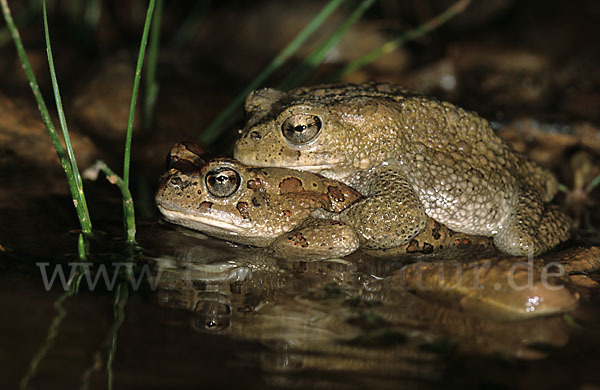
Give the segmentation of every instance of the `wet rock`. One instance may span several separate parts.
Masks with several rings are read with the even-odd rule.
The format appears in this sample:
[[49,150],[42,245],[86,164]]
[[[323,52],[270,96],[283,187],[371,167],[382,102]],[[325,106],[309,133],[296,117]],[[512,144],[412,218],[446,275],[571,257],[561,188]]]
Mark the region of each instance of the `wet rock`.
[[561,123],[545,123],[529,118],[522,118],[510,122],[498,128],[498,135],[508,142],[517,150],[528,155],[534,160],[546,166],[561,166],[571,150],[576,149],[584,149],[589,150],[597,156],[600,156],[600,128],[588,123],[575,123],[571,124]]
[[592,272],[600,270],[600,247],[591,247],[589,248],[573,248],[563,251],[555,257],[554,261],[559,261],[565,268],[567,274]]
[[[129,58],[109,58],[95,71],[90,79],[82,82],[72,103],[70,111],[76,119],[85,125],[85,130],[94,136],[104,140],[123,141],[126,133],[134,74],[135,62]],[[136,116],[134,122],[134,134],[140,127],[139,103],[137,104]]]
[[400,288],[405,288],[416,293],[457,304],[464,310],[475,312],[493,318],[503,320],[516,320],[563,313],[574,309],[578,302],[578,295],[571,292],[560,277],[561,273],[550,269],[537,267],[532,261],[518,261],[514,258],[498,258],[466,263],[456,262],[439,262],[425,263],[421,262],[406,266],[394,275],[392,283]]
[[[63,192],[66,188],[64,173],[45,126],[41,119],[40,113],[32,106],[27,103],[19,101],[14,101],[5,96],[0,94],[0,161],[2,165],[0,175],[13,176],[24,173],[28,174],[32,180],[24,180],[22,184],[27,183],[30,190],[39,194],[55,191]],[[92,164],[95,159],[100,155],[99,150],[89,138],[79,133],[76,129],[70,128],[70,139],[80,168],[84,168]],[[44,174],[36,174],[31,171],[31,168],[41,170]],[[56,131],[60,134],[60,128]]]

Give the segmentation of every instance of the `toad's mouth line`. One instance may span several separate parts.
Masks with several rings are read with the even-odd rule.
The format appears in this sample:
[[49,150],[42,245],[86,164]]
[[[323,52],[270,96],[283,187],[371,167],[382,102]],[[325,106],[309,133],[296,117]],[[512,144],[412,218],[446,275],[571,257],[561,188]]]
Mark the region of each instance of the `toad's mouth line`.
[[169,221],[175,222],[184,226],[194,224],[204,225],[205,226],[220,229],[232,235],[237,235],[245,231],[243,228],[234,224],[203,216],[191,214],[186,214],[180,211],[166,208],[160,205],[157,205],[162,215]]
[[336,167],[336,164],[323,164],[321,165],[306,165],[290,166],[290,168],[300,170],[319,170],[330,169]]
[[[292,164],[285,165],[285,168],[296,170],[305,171],[316,171],[330,169],[335,168],[340,166],[335,163],[327,163],[329,164],[311,165],[290,165]],[[264,167],[271,167],[274,166],[267,163],[263,164],[258,163],[254,163],[253,166]]]

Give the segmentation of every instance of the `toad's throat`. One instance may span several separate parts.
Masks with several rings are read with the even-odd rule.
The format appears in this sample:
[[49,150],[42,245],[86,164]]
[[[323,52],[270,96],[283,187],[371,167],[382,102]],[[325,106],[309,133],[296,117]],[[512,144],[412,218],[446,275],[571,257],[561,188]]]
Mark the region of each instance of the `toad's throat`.
[[209,230],[215,229],[233,235],[237,235],[245,231],[242,227],[220,220],[200,215],[185,213],[179,211],[166,208],[164,206],[158,205],[159,210],[166,220],[170,222],[197,229],[197,226],[203,226],[209,228]]
[[[335,163],[320,164],[308,165],[295,165],[292,163],[286,165],[286,168],[302,171],[305,171],[317,173],[322,172],[320,171],[334,170],[340,166]],[[269,163],[264,163],[253,161],[251,165],[259,167],[270,167],[273,165]]]

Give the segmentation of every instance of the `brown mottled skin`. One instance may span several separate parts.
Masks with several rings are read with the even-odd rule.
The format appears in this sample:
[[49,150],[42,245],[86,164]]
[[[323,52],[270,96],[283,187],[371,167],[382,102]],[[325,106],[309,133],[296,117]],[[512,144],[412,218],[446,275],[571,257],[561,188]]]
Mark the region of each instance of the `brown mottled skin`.
[[[359,193],[346,185],[311,173],[279,168],[259,168],[247,167],[234,160],[222,158],[213,160],[195,170],[187,171],[171,168],[162,178],[156,197],[156,204],[166,220],[220,238],[239,243],[263,247],[271,247],[280,256],[288,255],[318,258],[344,256],[355,251],[359,245],[358,238],[351,227],[338,221],[311,218],[310,213],[317,208],[337,213],[361,197]],[[210,178],[230,174],[238,181],[229,195],[211,193]]]
[[[259,168],[247,167],[236,161],[224,158],[216,159],[198,167],[202,160],[189,149],[190,145],[176,144],[170,154],[170,169],[162,178],[156,198],[157,205],[167,220],[230,241],[258,246],[270,246],[279,257],[301,257],[320,258],[344,256],[356,250],[360,244],[353,228],[342,222],[337,221],[340,212],[363,198],[359,193],[342,183],[312,173],[280,168]],[[426,228],[410,241],[400,246],[383,250],[369,250],[369,254],[377,256],[394,256],[404,254],[426,254],[437,253],[449,248],[490,248],[490,240],[483,237],[473,237],[451,231],[428,217]],[[236,172],[240,182],[232,187],[232,193],[226,196],[216,196],[209,190],[210,178],[219,173],[228,176],[232,172]],[[320,217],[318,211],[322,212],[327,217]]]
[[424,229],[428,216],[458,232],[493,237],[494,244],[499,250],[512,255],[541,254],[568,238],[571,221],[555,206],[548,204],[557,191],[557,181],[553,175],[504,143],[493,131],[488,121],[469,111],[389,84],[370,83],[361,85],[335,84],[295,89],[286,93],[269,88],[255,91],[248,96],[245,106],[249,119],[235,148],[234,157],[247,165],[284,167],[313,172],[345,183],[359,190],[366,197],[341,213],[340,220],[355,228],[362,247],[376,249],[396,247],[409,242]]

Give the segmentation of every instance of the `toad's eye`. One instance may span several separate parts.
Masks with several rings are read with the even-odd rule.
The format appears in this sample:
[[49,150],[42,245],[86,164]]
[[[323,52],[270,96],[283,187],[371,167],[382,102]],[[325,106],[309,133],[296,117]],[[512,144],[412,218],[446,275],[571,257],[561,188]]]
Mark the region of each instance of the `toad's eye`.
[[282,124],[282,132],[285,138],[294,145],[300,145],[308,143],[317,137],[322,127],[322,122],[318,116],[305,114],[299,114],[288,117]]
[[205,180],[208,191],[213,195],[217,197],[227,197],[236,192],[240,185],[241,179],[239,174],[235,170],[228,168],[222,168],[222,169],[208,173]]

